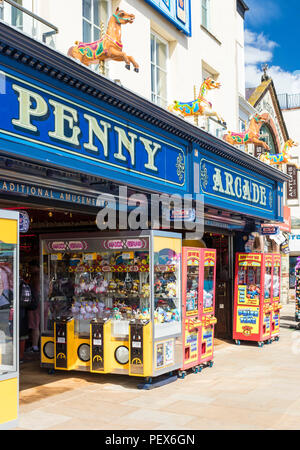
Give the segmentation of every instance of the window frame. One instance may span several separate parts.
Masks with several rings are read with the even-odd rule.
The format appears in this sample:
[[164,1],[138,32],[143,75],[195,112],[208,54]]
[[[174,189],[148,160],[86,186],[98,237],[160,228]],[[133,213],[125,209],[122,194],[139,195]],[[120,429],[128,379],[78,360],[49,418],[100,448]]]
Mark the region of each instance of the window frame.
[[[151,30],[150,37],[150,68],[151,74],[150,72],[151,84],[151,101],[157,105],[163,107],[167,107],[168,103],[168,89],[169,67],[169,42],[160,35],[153,30]],[[160,66],[156,65],[156,44],[159,40],[166,48],[166,67],[165,69]],[[157,70],[161,71],[161,72],[165,73],[166,77],[166,92],[164,97],[158,94],[157,89]],[[153,37],[155,41],[155,61],[152,61],[151,47],[152,39]],[[155,71],[155,79],[153,80],[152,74],[152,70],[153,66]],[[154,80],[155,91],[152,90],[153,82]],[[156,101],[160,100],[161,102]]]
[[[88,18],[84,16],[84,4],[86,0],[82,0],[82,34],[83,42],[93,42],[99,40],[101,37],[101,17],[99,17],[99,25],[96,25],[94,21],[94,2],[95,1],[91,0],[91,17],[89,20]],[[98,0],[99,10],[99,12],[101,8],[100,5],[104,1],[107,5],[107,22],[109,19],[111,10],[111,6],[109,1],[107,0]],[[91,29],[91,35],[89,39],[84,38],[84,23],[88,23],[90,25]],[[99,32],[99,39],[95,39],[94,32],[95,27]],[[107,26],[107,24],[104,25]]]
[[0,3],[0,20],[4,20],[4,4],[3,0],[1,0]]
[[[211,4],[210,0],[201,0],[201,25],[206,29],[209,31],[210,29],[210,20]],[[205,20],[204,22],[204,18],[205,16]]]
[[239,129],[241,133],[242,133],[246,131],[246,125],[245,121],[241,118],[239,116]]
[[[23,12],[18,9],[15,7],[11,6],[11,24],[19,30],[23,31],[24,24],[23,17]],[[15,2],[19,4],[21,6],[23,6],[23,0],[15,0]],[[20,22],[19,24],[17,23]]]

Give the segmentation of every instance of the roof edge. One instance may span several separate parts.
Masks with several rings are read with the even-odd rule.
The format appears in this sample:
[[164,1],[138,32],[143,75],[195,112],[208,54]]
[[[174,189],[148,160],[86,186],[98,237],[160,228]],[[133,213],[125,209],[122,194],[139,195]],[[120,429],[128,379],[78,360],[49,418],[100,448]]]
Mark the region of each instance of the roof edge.
[[217,138],[174,114],[131,91],[92,71],[84,65],[23,33],[2,22],[0,22],[0,52],[14,61],[46,75],[72,87],[85,94],[114,106],[165,131],[173,134],[187,141],[192,145],[197,144],[217,155],[273,180],[284,182],[289,180],[289,176],[267,165],[261,161],[222,140]]
[[250,10],[246,3],[242,0],[237,0],[237,10],[240,15],[241,15],[244,20],[245,16],[245,13]]

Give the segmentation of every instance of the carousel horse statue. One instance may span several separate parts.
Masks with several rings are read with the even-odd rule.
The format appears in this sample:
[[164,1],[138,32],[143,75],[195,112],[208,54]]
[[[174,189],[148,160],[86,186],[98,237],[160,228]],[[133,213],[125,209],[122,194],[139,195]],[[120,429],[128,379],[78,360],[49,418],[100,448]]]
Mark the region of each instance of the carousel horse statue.
[[222,85],[209,77],[204,80],[201,86],[198,97],[194,100],[190,102],[182,102],[175,100],[173,104],[168,107],[169,112],[179,112],[183,117],[200,116],[215,116],[219,122],[224,123],[224,121],[216,112],[212,111],[212,104],[207,100],[205,98],[207,91],[214,89],[219,89]]
[[261,115],[257,113],[250,119],[249,129],[244,132],[239,133],[235,133],[230,131],[222,137],[223,139],[230,144],[235,145],[245,145],[252,144],[259,145],[269,151],[269,146],[265,142],[260,139],[259,132],[262,125],[269,120],[269,116],[265,113]]
[[79,60],[79,61],[88,66],[91,64],[98,64],[102,61],[107,60],[120,61],[124,61],[126,69],[130,70],[131,64],[134,66],[134,71],[139,73],[139,66],[132,56],[129,56],[123,52],[123,46],[121,40],[121,26],[128,23],[133,23],[135,16],[117,8],[114,14],[110,17],[105,35],[99,40],[91,43],[75,42],[75,46],[72,46],[68,51],[68,55]]
[[270,154],[268,151],[260,156],[260,160],[270,165],[279,165],[287,163],[291,162],[290,161],[290,151],[292,147],[297,147],[299,144],[295,142],[291,139],[287,140],[284,145],[281,153],[274,154]]

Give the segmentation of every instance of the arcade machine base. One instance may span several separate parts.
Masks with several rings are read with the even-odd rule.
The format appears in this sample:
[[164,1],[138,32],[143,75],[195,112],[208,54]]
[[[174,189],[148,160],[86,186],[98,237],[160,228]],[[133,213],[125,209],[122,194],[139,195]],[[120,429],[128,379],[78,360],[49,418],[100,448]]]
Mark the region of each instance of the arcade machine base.
[[137,385],[138,389],[147,390],[151,390],[155,388],[163,386],[171,383],[177,381],[178,377],[177,375],[172,372],[154,378],[148,377],[141,383]]
[[178,373],[178,378],[184,379],[185,377],[189,372],[194,373],[201,373],[204,368],[212,368],[214,363],[214,361],[212,360],[201,364],[194,366],[189,369],[183,370],[179,370]]
[[257,341],[243,340],[235,339],[235,344],[240,346],[241,342],[246,343],[251,343],[249,342],[257,343],[258,347],[262,347],[266,344],[270,344],[272,340],[268,339],[261,341]]

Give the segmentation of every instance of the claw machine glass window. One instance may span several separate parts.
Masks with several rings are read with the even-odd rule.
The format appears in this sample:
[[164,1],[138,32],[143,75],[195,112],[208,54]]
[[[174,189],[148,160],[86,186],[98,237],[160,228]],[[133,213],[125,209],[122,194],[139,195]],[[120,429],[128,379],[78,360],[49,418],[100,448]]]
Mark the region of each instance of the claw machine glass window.
[[204,276],[203,297],[203,313],[213,312],[214,292],[214,266],[205,266],[204,269]]
[[80,240],[43,240],[44,284],[44,331],[53,331],[54,322],[57,318],[72,316],[75,320],[75,333],[82,335],[88,335],[90,331],[90,320],[95,319],[112,319],[112,337],[120,338],[128,337],[129,331],[129,321],[134,318],[149,320],[150,316],[149,248],[149,238],[118,238],[104,239],[99,237]]
[[161,338],[181,333],[181,245],[181,240],[176,238],[170,238],[166,237],[154,236],[154,325],[155,323],[154,332],[155,338]]
[[264,299],[266,302],[270,301],[271,297],[271,293],[272,277],[272,268],[270,267],[266,267],[265,270],[265,274],[264,293]]
[[280,267],[273,266],[273,300],[278,299],[279,299],[280,295]]
[[198,297],[199,275],[199,262],[197,258],[192,258],[188,261],[187,270],[187,274],[186,297],[186,315],[189,316],[194,315],[198,313]]

